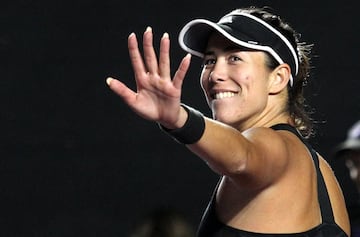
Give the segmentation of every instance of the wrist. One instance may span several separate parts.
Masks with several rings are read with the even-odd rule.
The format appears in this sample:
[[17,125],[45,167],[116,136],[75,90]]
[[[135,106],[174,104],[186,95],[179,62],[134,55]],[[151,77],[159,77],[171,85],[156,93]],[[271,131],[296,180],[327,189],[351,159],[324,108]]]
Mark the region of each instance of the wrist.
[[[177,123],[176,124],[177,128],[173,129],[169,129],[163,125],[159,124],[161,130],[165,132],[173,138],[178,142],[184,144],[192,144],[197,142],[202,136],[205,130],[205,121],[204,117],[202,113],[184,104],[181,104],[182,109],[180,111],[180,115]],[[183,115],[181,115],[181,111],[183,111]]]
[[178,119],[174,124],[169,125],[161,123],[161,127],[165,128],[167,130],[173,130],[178,129],[182,127],[183,127],[186,122],[188,118],[188,113],[184,107],[184,106],[182,103],[179,110],[179,114]]

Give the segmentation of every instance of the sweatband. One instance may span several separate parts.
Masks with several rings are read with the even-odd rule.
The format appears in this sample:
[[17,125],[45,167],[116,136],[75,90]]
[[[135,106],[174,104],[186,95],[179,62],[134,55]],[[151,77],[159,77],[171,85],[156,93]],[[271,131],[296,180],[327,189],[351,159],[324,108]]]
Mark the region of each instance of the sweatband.
[[169,129],[165,127],[160,124],[159,125],[162,131],[169,135],[178,142],[184,144],[192,144],[197,142],[202,136],[204,132],[205,128],[205,120],[203,114],[197,110],[188,106],[184,104],[180,104],[186,111],[188,115],[187,119],[185,123],[181,128],[175,129]]

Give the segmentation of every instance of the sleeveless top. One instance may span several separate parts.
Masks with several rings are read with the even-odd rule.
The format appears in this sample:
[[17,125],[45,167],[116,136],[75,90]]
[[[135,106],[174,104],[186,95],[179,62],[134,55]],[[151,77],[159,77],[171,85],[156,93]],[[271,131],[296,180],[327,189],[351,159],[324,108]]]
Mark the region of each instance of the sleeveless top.
[[311,153],[316,168],[318,188],[318,198],[322,219],[322,223],[315,227],[307,231],[299,233],[258,233],[241,230],[226,225],[218,220],[215,210],[215,197],[219,183],[218,183],[202,218],[197,233],[197,237],[301,237],[347,237],[347,234],[335,223],[332,209],[330,201],[323,177],[320,171],[319,160],[317,154],[301,135],[298,132],[295,128],[287,124],[278,124],[270,127],[275,130],[286,130],[293,133],[304,143]]

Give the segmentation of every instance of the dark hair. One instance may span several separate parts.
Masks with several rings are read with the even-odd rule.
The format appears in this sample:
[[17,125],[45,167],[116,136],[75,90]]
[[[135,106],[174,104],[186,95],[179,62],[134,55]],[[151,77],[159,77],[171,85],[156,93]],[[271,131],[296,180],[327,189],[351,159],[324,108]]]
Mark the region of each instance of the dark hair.
[[[305,100],[303,92],[309,76],[311,65],[311,58],[310,56],[313,45],[300,42],[300,35],[287,23],[278,16],[270,12],[272,10],[268,7],[258,8],[259,7],[251,7],[238,9],[237,11],[245,12],[253,15],[263,20],[275,28],[287,38],[294,48],[298,56],[299,62],[299,67],[297,75],[294,79],[293,86],[288,86],[288,105],[287,109],[289,110],[291,116],[294,120],[296,128],[298,129],[305,138],[309,138],[313,133],[313,125],[310,113],[309,106],[305,104]],[[268,53],[270,59],[267,65],[271,68],[275,68],[280,64]]]

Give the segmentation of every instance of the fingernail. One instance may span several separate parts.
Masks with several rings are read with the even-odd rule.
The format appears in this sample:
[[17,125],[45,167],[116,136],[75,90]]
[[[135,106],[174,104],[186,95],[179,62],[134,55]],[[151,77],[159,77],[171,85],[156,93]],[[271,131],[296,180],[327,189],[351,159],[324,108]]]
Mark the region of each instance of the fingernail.
[[163,38],[169,38],[169,34],[165,32],[163,35]]
[[114,78],[108,77],[106,80],[107,85],[111,86],[110,85],[110,84],[113,79]]
[[152,29],[149,25],[146,29],[146,32],[152,32]]

